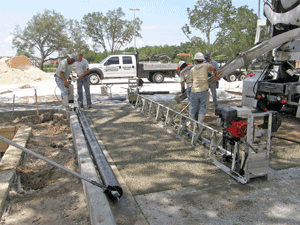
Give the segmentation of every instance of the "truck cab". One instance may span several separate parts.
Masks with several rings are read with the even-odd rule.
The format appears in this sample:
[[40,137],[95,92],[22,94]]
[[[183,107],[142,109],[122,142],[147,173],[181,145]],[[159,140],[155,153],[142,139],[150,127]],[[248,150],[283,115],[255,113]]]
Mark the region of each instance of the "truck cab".
[[137,75],[137,64],[136,55],[112,55],[107,57],[99,63],[93,64],[89,64],[90,72],[89,71],[90,83],[93,84],[98,84],[100,80],[100,79],[113,78],[125,78],[136,77]]

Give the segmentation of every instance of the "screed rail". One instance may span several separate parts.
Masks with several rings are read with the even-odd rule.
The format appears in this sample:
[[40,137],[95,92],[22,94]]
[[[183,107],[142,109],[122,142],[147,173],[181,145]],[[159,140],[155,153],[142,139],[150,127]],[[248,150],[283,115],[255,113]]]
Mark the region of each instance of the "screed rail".
[[[247,179],[227,166],[212,157],[217,151],[224,155],[231,155],[232,153],[220,146],[223,140],[223,135],[221,132],[214,129],[201,123],[170,108],[159,103],[149,99],[136,93],[130,93],[130,102],[134,108],[139,110],[143,113],[150,115],[154,117],[156,122],[163,122],[163,128],[174,127],[177,133],[177,137],[181,138],[185,135],[190,135],[191,139],[190,143],[193,147],[197,142],[203,145],[209,149],[209,153],[207,154],[203,152],[214,164],[239,182],[243,184],[247,183]],[[190,122],[192,125],[192,129],[187,128],[187,122]],[[208,137],[203,137],[203,133],[204,129]],[[175,122],[174,118],[177,118],[177,122]]]
[[[272,113],[269,112],[265,113],[259,113],[251,114],[248,118],[249,125],[248,130],[247,141],[244,143],[235,143],[232,150],[225,149],[223,145],[224,138],[223,133],[201,123],[170,108],[136,93],[131,92],[129,98],[131,103],[134,108],[139,110],[144,113],[154,117],[156,122],[160,124],[164,129],[168,129],[168,127],[174,127],[177,137],[186,140],[182,136],[191,136],[190,143],[193,147],[197,142],[208,148],[208,154],[200,150],[203,153],[218,167],[242,184],[246,183],[254,176],[251,174],[255,169],[257,172],[257,167],[262,168],[263,176],[269,165],[269,154],[271,147],[271,135]],[[254,119],[261,117],[268,117],[269,123],[267,134],[268,134],[267,142],[267,146],[263,148],[258,147],[254,147],[253,139],[255,138],[256,132],[254,128]],[[237,161],[239,157],[239,144],[243,144],[246,157],[241,168],[244,168],[244,173],[240,173],[237,169]],[[216,159],[216,156],[220,156],[224,158],[228,157],[232,157],[231,164],[232,165],[228,166]],[[186,124],[192,124],[189,126]]]

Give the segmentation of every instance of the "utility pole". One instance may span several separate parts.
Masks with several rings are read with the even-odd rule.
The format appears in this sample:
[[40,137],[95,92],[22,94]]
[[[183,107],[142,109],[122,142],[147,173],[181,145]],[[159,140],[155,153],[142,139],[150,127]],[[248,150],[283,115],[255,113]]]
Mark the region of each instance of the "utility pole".
[[[136,37],[135,33],[136,29],[135,24],[134,27],[134,52],[136,55]],[[134,12],[134,22],[135,20],[135,12],[139,12],[141,10],[139,9],[131,9],[128,11],[133,12]]]
[[259,0],[258,3],[258,20],[260,17],[260,10],[261,4],[261,0]]

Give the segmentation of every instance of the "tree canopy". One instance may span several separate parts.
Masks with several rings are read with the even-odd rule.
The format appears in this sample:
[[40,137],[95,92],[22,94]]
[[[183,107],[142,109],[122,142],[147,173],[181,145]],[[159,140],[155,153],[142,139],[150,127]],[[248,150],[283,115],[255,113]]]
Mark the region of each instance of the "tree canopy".
[[99,50],[99,46],[103,48],[106,55],[108,55],[108,47],[110,50],[110,54],[113,54],[121,48],[130,43],[135,35],[137,37],[141,37],[140,31],[142,23],[138,17],[133,21],[122,19],[125,15],[125,14],[120,7],[116,10],[111,10],[107,12],[105,16],[102,12],[97,12],[89,13],[84,16],[82,20],[83,27],[87,35],[87,36],[91,38],[95,45],[94,46],[96,50]]
[[38,13],[32,17],[32,19],[28,21],[27,25],[23,30],[17,25],[13,33],[14,37],[12,43],[14,48],[16,48],[18,52],[23,51],[34,52],[34,48],[40,53],[41,57],[41,63],[40,68],[43,69],[43,65],[47,57],[48,57],[56,51],[61,51],[66,47],[66,43],[68,43],[67,26],[68,25],[66,20],[61,14],[56,12],[53,10],[44,10],[44,13]]

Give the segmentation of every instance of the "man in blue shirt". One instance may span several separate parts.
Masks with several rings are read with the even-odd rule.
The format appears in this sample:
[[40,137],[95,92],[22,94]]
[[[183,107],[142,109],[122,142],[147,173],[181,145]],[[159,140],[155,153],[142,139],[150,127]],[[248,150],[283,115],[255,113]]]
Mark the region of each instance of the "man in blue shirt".
[[[205,62],[204,60],[203,64],[209,64],[214,67],[218,70],[219,68],[219,66],[217,62],[211,59],[211,57],[210,53],[206,53],[204,54]],[[210,84],[210,89],[213,97],[213,101],[216,108],[217,106],[217,99],[216,90],[218,86],[218,82],[216,82],[211,85]]]

